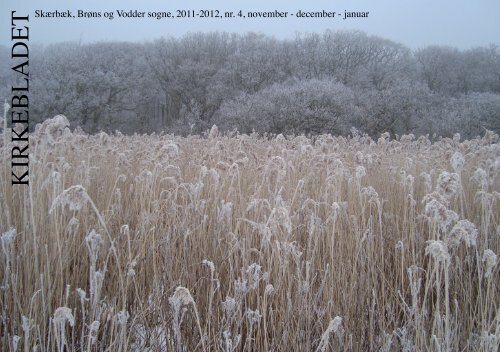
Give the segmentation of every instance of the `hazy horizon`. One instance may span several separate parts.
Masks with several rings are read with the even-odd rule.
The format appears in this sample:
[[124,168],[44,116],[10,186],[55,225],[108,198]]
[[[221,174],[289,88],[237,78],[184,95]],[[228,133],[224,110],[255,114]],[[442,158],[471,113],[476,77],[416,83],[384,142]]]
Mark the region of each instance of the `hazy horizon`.
[[[211,32],[215,31],[241,34],[249,32],[255,32],[281,39],[293,39],[297,33],[321,33],[327,30],[358,30],[400,43],[412,49],[435,45],[452,46],[463,50],[479,46],[500,45],[500,22],[497,17],[500,12],[500,1],[492,0],[483,0],[473,3],[459,3],[449,0],[445,0],[438,3],[430,0],[411,3],[405,3],[386,0],[375,2],[368,0],[340,0],[334,3],[330,1],[318,1],[314,4],[301,4],[297,2],[287,2],[282,0],[273,2],[258,0],[250,4],[237,4],[233,1],[223,0],[207,4],[199,0],[194,0],[189,3],[173,1],[168,4],[152,0],[139,3],[132,0],[118,1],[111,0],[104,2],[96,0],[88,1],[84,4],[72,3],[62,0],[50,0],[41,4],[32,0],[17,4],[10,0],[4,0],[0,6],[3,14],[1,20],[0,45],[10,45],[10,10],[17,10],[19,15],[30,14],[30,42],[34,44],[47,44],[70,41],[79,41],[83,43],[90,43],[102,41],[116,41],[139,42],[149,41],[165,36],[181,37],[189,32]],[[140,11],[172,11],[179,9],[234,11],[270,11],[277,10],[295,13],[299,10],[308,11],[370,11],[369,18],[344,20],[340,18],[330,19],[279,18],[257,19],[208,19],[196,18],[192,19],[159,20],[146,18],[140,19],[93,19],[75,18],[69,19],[53,18],[47,19],[35,18],[35,10],[51,11],[56,10],[110,11],[136,9]]]

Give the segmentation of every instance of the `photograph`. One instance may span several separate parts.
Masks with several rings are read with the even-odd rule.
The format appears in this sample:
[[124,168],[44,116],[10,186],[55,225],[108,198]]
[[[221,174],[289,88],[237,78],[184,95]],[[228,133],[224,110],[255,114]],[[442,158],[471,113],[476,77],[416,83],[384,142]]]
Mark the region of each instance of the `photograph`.
[[209,1],[111,0],[0,0],[0,157],[0,351],[11,352],[309,352],[371,351],[382,352],[497,352],[500,348],[500,101],[500,0],[421,0]]

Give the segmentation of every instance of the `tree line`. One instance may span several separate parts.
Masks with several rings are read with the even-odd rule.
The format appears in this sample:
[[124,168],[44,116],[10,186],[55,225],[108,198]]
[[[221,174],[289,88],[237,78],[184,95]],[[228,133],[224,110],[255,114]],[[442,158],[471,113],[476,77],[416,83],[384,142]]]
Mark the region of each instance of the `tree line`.
[[[89,132],[119,130],[126,133],[174,132],[179,134],[200,133],[215,124],[222,130],[237,130],[243,133],[258,132],[307,134],[326,133],[345,135],[354,129],[375,136],[387,131],[393,134],[436,134],[446,136],[459,132],[466,138],[484,133],[485,128],[500,133],[500,51],[498,46],[481,47],[465,50],[440,46],[430,46],[414,50],[393,41],[357,31],[325,31],[324,33],[299,34],[293,39],[279,40],[262,34],[192,33],[179,38],[165,37],[150,42],[99,42],[86,44],[69,42],[46,45],[32,45],[30,55],[30,113],[32,121],[38,122],[58,114],[66,114],[73,127],[77,125]],[[10,83],[14,76],[7,64],[0,67],[0,96],[9,97]],[[9,47],[0,47],[0,62],[10,62]]]

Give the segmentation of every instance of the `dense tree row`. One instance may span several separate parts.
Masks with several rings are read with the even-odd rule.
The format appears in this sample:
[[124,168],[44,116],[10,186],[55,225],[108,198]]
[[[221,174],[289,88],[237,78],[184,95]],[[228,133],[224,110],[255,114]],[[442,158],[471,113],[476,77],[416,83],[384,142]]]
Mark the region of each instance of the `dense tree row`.
[[[360,32],[326,32],[322,34],[299,35],[293,40],[280,40],[257,34],[197,33],[178,38],[164,38],[144,43],[102,42],[90,44],[66,43],[31,47],[30,58],[31,91],[30,112],[36,122],[57,114],[65,114],[73,124],[89,131],[120,129],[125,132],[171,131],[178,133],[201,132],[215,123],[222,129],[229,130],[236,128],[241,132],[266,131],[277,133],[322,133],[347,134],[352,127],[374,136],[382,132],[450,135],[456,132],[468,137],[483,133],[484,129],[500,131],[500,49],[495,46],[460,51],[454,48],[431,46],[414,51],[400,44]],[[0,70],[0,95],[9,98],[12,73],[5,63]],[[0,62],[9,62],[10,48],[0,47]]]

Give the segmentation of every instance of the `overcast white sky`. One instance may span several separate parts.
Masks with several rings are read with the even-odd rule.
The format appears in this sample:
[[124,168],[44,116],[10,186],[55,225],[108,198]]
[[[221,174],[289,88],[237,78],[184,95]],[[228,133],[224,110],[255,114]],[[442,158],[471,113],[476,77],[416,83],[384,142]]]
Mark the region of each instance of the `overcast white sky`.
[[[327,29],[337,30],[344,29],[357,29],[402,43],[412,48],[418,48],[428,45],[449,45],[464,49],[491,44],[500,44],[500,0],[315,0],[306,1],[288,0],[255,0],[251,1],[233,0],[95,0],[0,0],[0,45],[10,45],[10,10],[17,10],[19,15],[30,14],[30,43],[48,43],[72,40],[87,42],[103,40],[115,40],[138,41],[149,40],[169,35],[180,36],[188,32],[204,31],[223,31],[240,33],[250,31],[259,32],[279,38],[293,38],[296,32],[322,32]],[[135,20],[115,18],[111,20],[105,19],[47,19],[35,18],[35,10],[51,11],[56,10],[72,10],[75,14],[78,9],[86,11],[108,11],[136,9],[142,11],[174,11],[178,9],[217,9],[221,11],[271,11],[276,9],[295,13],[299,10],[314,11],[326,10],[339,12],[350,11],[370,11],[369,17],[365,19],[344,20],[340,19],[299,19],[295,18],[281,19],[201,19],[141,19]]]

